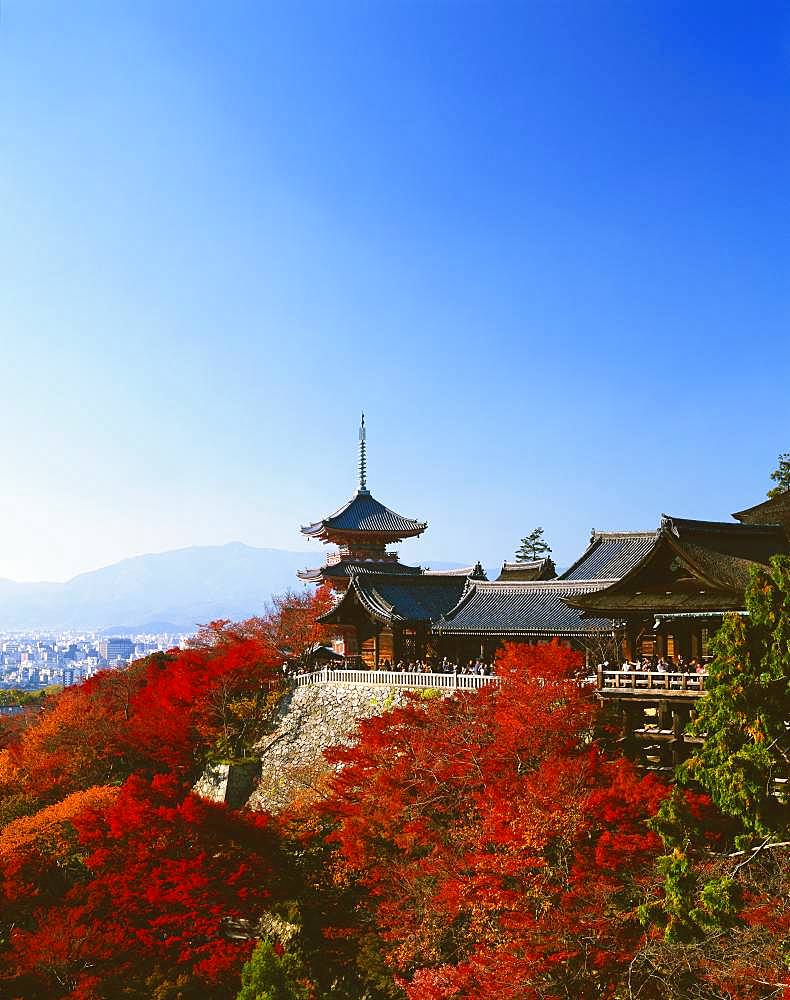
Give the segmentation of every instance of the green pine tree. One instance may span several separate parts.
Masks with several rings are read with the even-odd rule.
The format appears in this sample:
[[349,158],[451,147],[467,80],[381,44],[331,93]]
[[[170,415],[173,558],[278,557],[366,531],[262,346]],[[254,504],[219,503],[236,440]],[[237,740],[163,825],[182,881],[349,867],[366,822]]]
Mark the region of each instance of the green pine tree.
[[543,537],[544,531],[543,527],[536,527],[533,531],[521,540],[521,544],[516,554],[516,560],[521,562],[539,559],[550,554],[552,550]]
[[307,974],[301,961],[294,953],[284,952],[280,954],[271,941],[266,938],[258,943],[249,960],[243,967],[241,977],[242,987],[235,1000],[309,1000],[311,993],[307,983]]
[[770,478],[778,484],[769,490],[767,496],[771,498],[790,490],[790,453],[781,453],[778,459],[778,466],[776,470],[772,472]]
[[690,810],[683,792],[676,787],[664,801],[655,816],[648,822],[648,826],[661,837],[666,853],[657,859],[656,870],[661,879],[662,897],[638,908],[638,916],[644,925],[652,924],[661,928],[668,942],[688,942],[701,940],[705,935],[731,926],[736,923],[741,896],[739,888],[733,879],[726,877],[713,878],[701,885],[694,863],[694,858],[704,841],[704,831]]
[[733,614],[727,615],[714,641],[714,659],[709,666],[705,697],[699,700],[696,717],[689,727],[689,733],[705,738],[695,755],[679,770],[680,780],[694,779],[705,788],[719,809],[740,821],[747,835],[763,837],[786,832],[788,824],[788,807],[777,799],[774,778],[790,774],[790,563],[789,556],[773,556],[770,566],[754,571],[746,593],[747,618]]

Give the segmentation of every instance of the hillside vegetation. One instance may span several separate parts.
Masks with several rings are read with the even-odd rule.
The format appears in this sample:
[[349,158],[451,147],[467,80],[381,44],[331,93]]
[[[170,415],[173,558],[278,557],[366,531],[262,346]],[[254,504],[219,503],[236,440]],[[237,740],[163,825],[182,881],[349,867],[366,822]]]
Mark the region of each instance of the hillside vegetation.
[[[505,647],[496,664],[501,684],[438,699],[417,698],[363,722],[350,746],[333,750],[321,786],[278,817],[209,803],[190,791],[207,763],[245,756],[270,726],[284,687],[281,647],[306,648],[321,632],[313,623],[327,596],[282,600],[268,616],[234,625],[218,621],[201,631],[192,648],[158,654],[64,691],[6,721],[0,754],[0,989],[9,998],[204,1000],[364,1000],[675,998],[766,1000],[790,997],[790,873],[786,806],[762,796],[752,780],[780,768],[788,737],[760,701],[790,692],[788,560],[778,559],[751,587],[753,618],[723,631],[712,675],[708,728],[716,739],[672,786],[607,751],[611,733],[580,673],[579,656],[559,645]],[[727,784],[719,750],[728,739],[736,761]],[[724,696],[735,689],[750,691],[748,711]]]

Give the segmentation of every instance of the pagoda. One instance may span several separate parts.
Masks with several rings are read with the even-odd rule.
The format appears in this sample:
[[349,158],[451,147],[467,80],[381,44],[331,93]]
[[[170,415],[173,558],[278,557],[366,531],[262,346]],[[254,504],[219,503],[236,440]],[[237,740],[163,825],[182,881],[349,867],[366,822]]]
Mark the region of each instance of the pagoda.
[[399,562],[397,551],[388,551],[387,547],[404,539],[419,536],[427,527],[427,523],[405,517],[391,510],[374,498],[367,487],[366,433],[363,413],[359,433],[359,484],[355,495],[334,513],[314,523],[301,528],[302,533],[309,538],[338,547],[334,553],[329,554],[323,566],[301,571],[297,574],[302,581],[313,583],[329,582],[334,590],[341,592],[346,590],[353,574],[377,574],[417,576],[422,572],[420,567],[405,566]]

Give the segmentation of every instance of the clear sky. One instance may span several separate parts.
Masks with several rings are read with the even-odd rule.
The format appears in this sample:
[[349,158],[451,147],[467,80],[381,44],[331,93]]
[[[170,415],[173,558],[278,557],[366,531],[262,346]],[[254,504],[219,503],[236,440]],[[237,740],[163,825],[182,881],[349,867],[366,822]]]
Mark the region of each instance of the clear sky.
[[233,540],[294,550],[307,547],[297,528],[336,509],[355,489],[358,411],[368,414],[370,489],[395,510],[430,521],[424,537],[401,548],[411,560],[499,561],[511,557],[522,535],[542,524],[560,565],[573,560],[591,529],[653,528],[661,513],[717,519],[763,498],[778,452],[790,449],[790,14],[787,3],[572,0],[565,2],[236,2],[232,0],[3,0],[0,27],[0,408],[3,452],[0,497],[0,577],[58,580],[132,554]]

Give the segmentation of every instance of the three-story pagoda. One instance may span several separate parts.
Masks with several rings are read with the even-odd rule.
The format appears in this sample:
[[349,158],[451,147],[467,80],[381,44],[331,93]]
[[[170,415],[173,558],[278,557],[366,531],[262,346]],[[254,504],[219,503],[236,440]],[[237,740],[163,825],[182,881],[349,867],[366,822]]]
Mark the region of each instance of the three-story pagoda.
[[345,504],[331,515],[300,529],[306,537],[336,546],[336,551],[328,556],[323,566],[301,571],[297,574],[302,581],[313,583],[329,582],[335,591],[346,591],[352,574],[421,575],[421,568],[400,564],[397,552],[388,551],[388,546],[407,538],[419,536],[427,527],[427,523],[402,516],[385,506],[373,497],[367,486],[366,433],[363,413],[359,433],[359,484],[356,494]]

